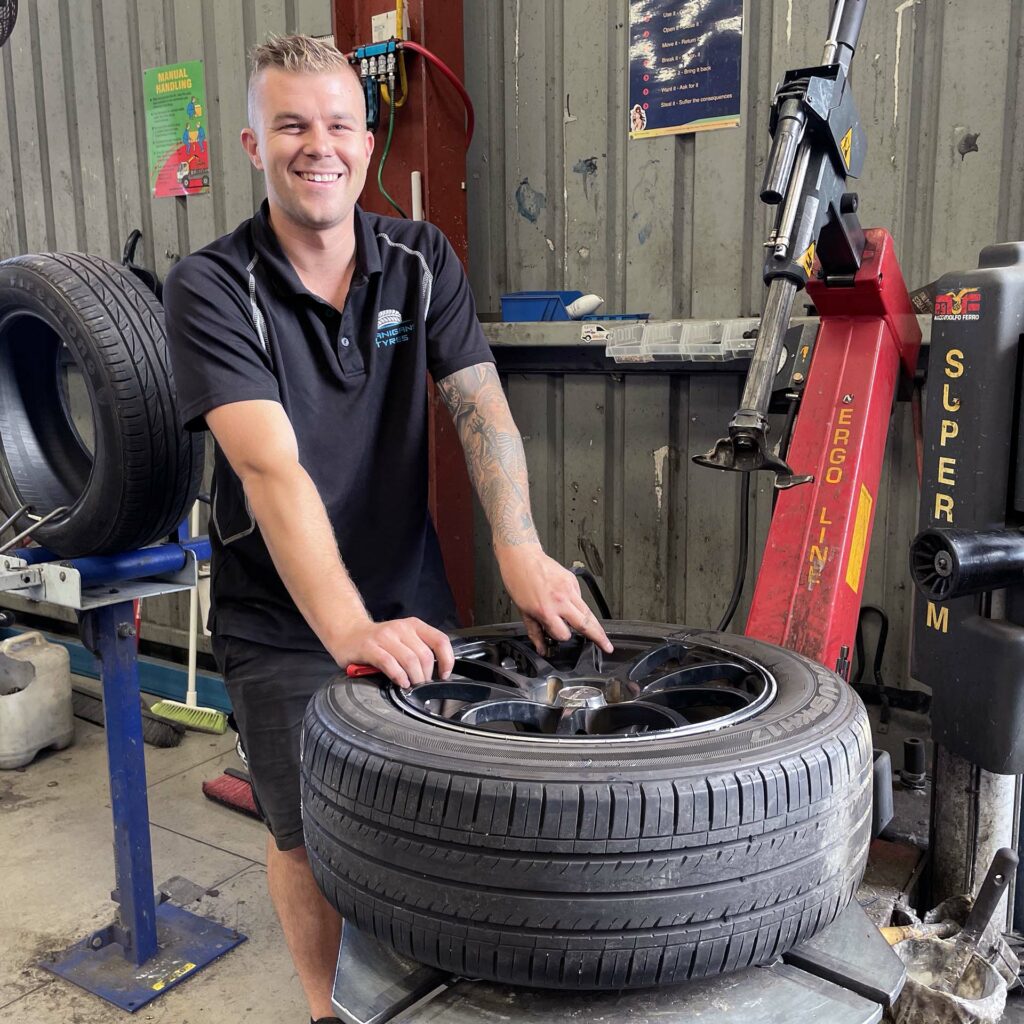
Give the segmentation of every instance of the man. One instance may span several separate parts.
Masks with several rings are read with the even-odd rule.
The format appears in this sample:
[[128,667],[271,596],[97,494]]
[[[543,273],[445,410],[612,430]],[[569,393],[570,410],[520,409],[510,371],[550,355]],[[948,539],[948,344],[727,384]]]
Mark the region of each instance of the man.
[[356,207],[373,147],[359,78],[336,48],[293,35],[255,49],[249,88],[249,121],[241,142],[266,183],[267,200],[254,218],[174,267],[164,287],[168,334],[184,420],[190,429],[210,428],[216,443],[211,534],[214,556],[211,618],[215,649],[245,748],[256,798],[268,826],[268,885],[314,1020],[329,1020],[341,920],[315,886],[305,853],[299,803],[298,736],[305,703],[341,665],[371,663],[402,688],[451,673],[454,653],[443,629],[454,625],[454,609],[427,509],[427,370],[433,375],[455,420],[475,487],[492,527],[494,549],[504,582],[538,648],[577,629],[611,651],[606,635],[585,604],[574,576],[543,553],[531,517],[523,446],[506,404],[460,263],[439,231],[427,224],[366,214]]

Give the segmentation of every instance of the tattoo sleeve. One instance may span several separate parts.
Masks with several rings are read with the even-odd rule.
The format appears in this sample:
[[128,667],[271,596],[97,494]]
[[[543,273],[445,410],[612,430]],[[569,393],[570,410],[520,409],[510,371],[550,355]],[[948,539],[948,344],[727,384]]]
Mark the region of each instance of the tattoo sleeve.
[[450,375],[439,382],[438,387],[452,417],[465,452],[469,473],[491,527],[495,543],[511,546],[537,542],[538,538],[530,508],[526,462],[522,440],[513,420],[494,365],[483,362]]

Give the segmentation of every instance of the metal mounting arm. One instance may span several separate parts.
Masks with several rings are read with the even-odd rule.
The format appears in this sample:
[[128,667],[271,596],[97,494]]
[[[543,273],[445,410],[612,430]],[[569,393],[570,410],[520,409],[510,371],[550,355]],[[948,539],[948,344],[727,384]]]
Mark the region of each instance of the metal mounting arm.
[[809,481],[811,477],[794,475],[787,464],[770,450],[767,415],[771,389],[796,298],[818,265],[827,283],[851,284],[861,264],[865,243],[864,233],[857,218],[857,196],[847,191],[847,178],[860,176],[867,144],[847,78],[867,0],[836,0],[821,67],[789,71],[776,91],[771,120],[773,142],[760,195],[763,202],[778,209],[766,246],[764,278],[768,291],[757,342],[739,408],[730,423],[728,436],[721,438],[710,452],[693,458],[697,464],[740,472],[767,470],[776,473],[776,487],[784,488]]

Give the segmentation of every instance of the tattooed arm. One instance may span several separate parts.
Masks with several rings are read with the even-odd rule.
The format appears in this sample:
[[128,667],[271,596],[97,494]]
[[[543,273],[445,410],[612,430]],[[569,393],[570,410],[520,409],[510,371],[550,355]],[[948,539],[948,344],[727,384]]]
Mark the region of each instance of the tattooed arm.
[[612,649],[604,631],[581,597],[578,579],[542,551],[530,508],[527,468],[523,446],[493,363],[481,363],[457,372],[440,381],[438,387],[451,414],[465,453],[470,476],[491,527],[494,552],[507,590],[522,614],[529,636],[538,650],[543,652],[545,631],[554,639],[568,640],[571,628],[580,631],[608,651]]

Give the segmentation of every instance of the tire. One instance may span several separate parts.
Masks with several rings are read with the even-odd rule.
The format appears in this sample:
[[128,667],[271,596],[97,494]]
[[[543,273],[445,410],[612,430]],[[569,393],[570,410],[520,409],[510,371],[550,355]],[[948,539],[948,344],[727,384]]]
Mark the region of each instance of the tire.
[[[791,652],[733,635],[613,621],[605,624],[614,643],[661,643],[663,637],[757,666],[776,686],[774,701],[746,720],[695,736],[578,737],[561,743],[440,724],[412,712],[392,687],[338,677],[309,702],[303,729],[302,787],[305,839],[313,873],[324,894],[345,918],[408,957],[460,975],[513,984],[579,990],[636,988],[681,982],[770,962],[832,921],[852,898],[866,864],[871,825],[872,751],[867,715],[858,697],[837,675]],[[521,627],[488,627],[472,636],[522,637]]]
[[[36,516],[67,506],[67,511],[33,531],[32,538],[64,558],[133,550],[168,536],[186,517],[200,486],[204,455],[203,438],[181,429],[159,302],[131,273],[99,257],[72,253],[21,255],[0,263],[0,506],[9,514],[25,503]],[[60,368],[62,361],[77,366],[92,419],[92,448],[74,423]]]

